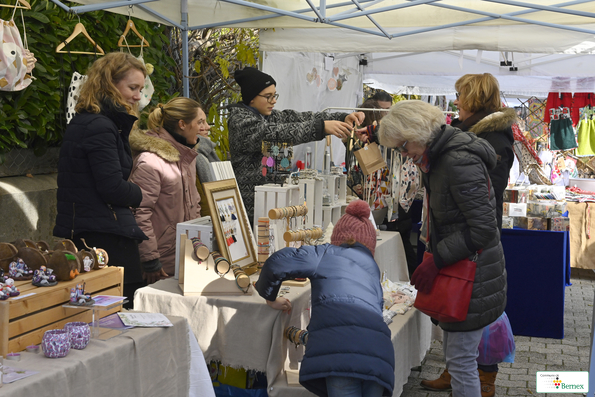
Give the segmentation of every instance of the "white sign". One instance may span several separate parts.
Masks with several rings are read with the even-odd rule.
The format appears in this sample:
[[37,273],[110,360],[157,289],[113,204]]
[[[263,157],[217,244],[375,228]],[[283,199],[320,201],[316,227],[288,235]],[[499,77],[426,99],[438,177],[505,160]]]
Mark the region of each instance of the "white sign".
[[566,371],[541,371],[536,373],[536,389],[537,393],[587,393],[589,384],[588,373],[587,371],[576,372]]

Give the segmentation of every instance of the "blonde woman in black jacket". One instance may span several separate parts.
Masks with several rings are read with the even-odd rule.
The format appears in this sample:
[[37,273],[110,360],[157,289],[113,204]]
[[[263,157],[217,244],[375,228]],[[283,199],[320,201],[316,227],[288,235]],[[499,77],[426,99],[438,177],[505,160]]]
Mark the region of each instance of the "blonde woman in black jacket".
[[79,249],[85,248],[84,240],[89,247],[105,248],[109,257],[109,265],[124,267],[124,294],[131,302],[126,306],[131,307],[134,291],[143,284],[138,246],[138,242],[148,238],[138,227],[131,209],[140,206],[142,195],[140,187],[128,181],[133,164],[129,142],[129,134],[137,119],[136,115],[146,74],[144,64],[129,54],[115,52],[108,54],[94,62],[88,71],[75,108],[76,114],[67,127],[61,146],[58,169],[57,211],[56,222],[53,234],[58,237],[71,239]]

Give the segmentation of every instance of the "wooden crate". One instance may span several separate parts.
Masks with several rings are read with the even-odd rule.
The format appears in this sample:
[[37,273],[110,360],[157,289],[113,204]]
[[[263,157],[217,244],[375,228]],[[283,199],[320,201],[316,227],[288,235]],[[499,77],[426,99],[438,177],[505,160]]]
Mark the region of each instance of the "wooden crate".
[[[21,292],[19,296],[0,302],[0,355],[5,357],[7,353],[23,351],[29,345],[40,344],[45,330],[63,328],[66,323],[73,321],[92,322],[92,310],[86,309],[65,308],[61,306],[69,302],[70,289],[81,283],[85,283],[85,291],[93,296],[98,294],[123,296],[123,268],[117,267],[108,267],[79,275],[74,280],[61,282],[51,287],[37,287],[32,285],[31,281],[20,281],[14,282]],[[99,312],[100,318],[121,310],[121,305],[113,309]]]

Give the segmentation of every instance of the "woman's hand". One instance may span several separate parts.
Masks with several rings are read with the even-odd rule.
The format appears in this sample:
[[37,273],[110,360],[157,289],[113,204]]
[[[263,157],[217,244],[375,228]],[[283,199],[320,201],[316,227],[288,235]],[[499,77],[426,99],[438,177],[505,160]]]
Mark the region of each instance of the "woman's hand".
[[351,125],[345,122],[334,120],[325,120],[324,123],[324,130],[325,134],[329,135],[333,135],[337,137],[342,140],[348,139],[351,135]]
[[157,271],[153,272],[143,272],[143,279],[148,283],[146,284],[151,284],[156,282],[162,279],[168,278],[169,276],[162,268]]
[[363,128],[356,129],[355,132],[356,137],[361,141],[367,143],[365,142],[369,142],[368,131],[367,127],[361,127]]
[[419,291],[425,293],[430,293],[432,289],[434,280],[438,274],[439,270],[436,266],[432,255],[428,255],[417,268],[414,272],[411,277],[411,284]]
[[287,299],[282,297],[278,297],[275,301],[272,301],[266,300],[267,304],[272,308],[278,310],[289,313],[291,311],[292,307],[291,302]]
[[360,112],[354,112],[350,114],[346,117],[344,121],[350,124],[351,126],[355,125],[356,126],[360,125],[364,122],[365,116],[364,112],[358,111]]

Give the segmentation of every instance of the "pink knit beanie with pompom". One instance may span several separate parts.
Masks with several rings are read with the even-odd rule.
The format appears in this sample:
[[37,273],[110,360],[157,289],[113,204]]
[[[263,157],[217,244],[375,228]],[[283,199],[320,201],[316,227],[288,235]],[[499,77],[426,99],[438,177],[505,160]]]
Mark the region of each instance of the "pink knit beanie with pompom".
[[346,213],[342,216],[334,227],[331,239],[331,244],[338,246],[353,239],[369,248],[373,256],[374,255],[376,244],[376,232],[372,224],[369,219],[370,213],[370,208],[366,201],[360,200],[354,200],[346,208]]

